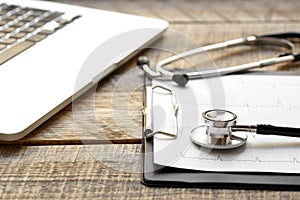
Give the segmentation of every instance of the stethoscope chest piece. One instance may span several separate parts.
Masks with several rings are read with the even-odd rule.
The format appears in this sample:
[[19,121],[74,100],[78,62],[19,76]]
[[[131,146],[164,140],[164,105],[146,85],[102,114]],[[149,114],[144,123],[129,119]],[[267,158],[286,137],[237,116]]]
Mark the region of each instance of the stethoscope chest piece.
[[206,125],[199,126],[193,129],[190,136],[192,141],[196,144],[206,148],[215,149],[231,149],[236,148],[242,146],[246,144],[247,138],[247,134],[243,132],[239,132],[239,136],[233,135],[232,132],[232,127],[235,126],[237,120],[237,116],[233,113],[229,111],[223,110],[210,110],[203,113],[202,117]]

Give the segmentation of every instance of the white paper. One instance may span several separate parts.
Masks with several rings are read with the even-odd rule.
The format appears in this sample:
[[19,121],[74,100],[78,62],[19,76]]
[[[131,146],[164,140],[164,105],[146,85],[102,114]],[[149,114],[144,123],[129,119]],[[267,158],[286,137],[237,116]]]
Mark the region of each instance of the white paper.
[[[164,82],[163,85],[171,89],[175,92],[179,102],[179,115],[178,120],[179,128],[179,132],[176,139],[159,139],[159,137],[154,137],[154,163],[161,165],[180,168],[209,171],[275,172],[290,173],[300,173],[300,138],[296,138],[279,136],[266,136],[249,133],[246,145],[240,148],[229,150],[209,150],[193,143],[190,138],[191,129],[203,124],[201,117],[202,112],[214,108],[226,109],[237,114],[238,118],[237,124],[245,125],[270,124],[277,126],[294,127],[300,127],[300,76],[280,75],[253,75],[234,75],[208,79],[190,81],[187,86],[183,88],[177,86],[173,83],[168,83]],[[170,123],[161,123],[162,117],[158,117],[158,113],[153,110],[154,130],[163,129],[170,130]],[[158,106],[162,101],[169,101],[160,99],[159,101],[154,101],[154,106]],[[170,112],[171,106],[165,107],[164,113]],[[153,93],[153,99],[160,98],[158,94]],[[163,84],[154,80],[153,85]],[[159,123],[154,120],[160,119]]]

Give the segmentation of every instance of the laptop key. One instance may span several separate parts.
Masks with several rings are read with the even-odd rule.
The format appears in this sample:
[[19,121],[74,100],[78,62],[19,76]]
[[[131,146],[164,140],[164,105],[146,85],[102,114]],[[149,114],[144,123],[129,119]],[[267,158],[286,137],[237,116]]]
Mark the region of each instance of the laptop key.
[[31,26],[36,27],[37,27],[37,28],[42,26],[45,25],[45,22],[40,21],[36,23]]
[[16,23],[11,25],[11,26],[16,27],[20,27],[24,25],[26,23],[24,22],[20,21]]
[[0,54],[0,65],[4,63],[17,55],[34,45],[35,43],[28,41],[23,41],[8,49]]
[[11,26],[5,29],[1,30],[3,32],[8,33],[12,32],[16,30],[16,27],[13,27]]
[[29,33],[33,32],[36,28],[36,27],[31,26],[27,28],[22,30],[22,32]]
[[9,45],[15,42],[17,40],[14,38],[7,38],[9,39],[5,39],[5,40],[0,42],[0,43],[5,45]]
[[35,34],[37,35],[34,35],[28,38],[27,41],[35,42],[35,43],[40,41],[47,37],[46,35],[39,34]]
[[11,36],[11,38],[21,39],[22,38],[26,35],[28,34],[24,32],[19,32]]
[[30,22],[34,20],[36,17],[34,16],[28,16],[24,18],[20,21],[27,23],[25,22]]
[[42,21],[47,22],[49,22],[57,18],[63,14],[64,13],[59,12],[55,12],[53,13],[49,13],[51,14],[42,19]]
[[43,30],[38,33],[44,35],[49,35],[55,32],[53,31],[47,30]]

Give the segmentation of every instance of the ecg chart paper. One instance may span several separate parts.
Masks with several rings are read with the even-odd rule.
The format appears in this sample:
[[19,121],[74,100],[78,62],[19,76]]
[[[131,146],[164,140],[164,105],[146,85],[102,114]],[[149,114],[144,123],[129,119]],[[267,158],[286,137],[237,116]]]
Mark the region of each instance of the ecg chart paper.
[[[296,138],[279,136],[271,136],[257,135],[254,133],[247,133],[248,137],[247,144],[239,148],[228,150],[213,150],[198,146],[191,141],[190,136],[191,131],[196,127],[203,124],[201,117],[202,112],[212,109],[223,109],[231,111],[237,114],[238,118],[237,125],[245,125],[270,124],[275,126],[294,127],[300,128],[300,76],[292,75],[265,75],[261,73],[259,74],[231,75],[214,78],[195,80],[189,82],[186,87],[180,87],[172,83],[153,81],[153,85],[162,85],[173,90],[178,100],[179,109],[178,124],[178,131],[176,139],[165,138],[158,135],[154,136],[154,163],[165,166],[188,169],[207,171],[240,172],[270,172],[293,173],[300,173],[300,138]],[[167,118],[174,117],[174,112],[171,106],[170,97],[154,92],[152,101],[153,107],[152,111],[153,127],[154,130],[162,130],[175,131],[174,127]],[[238,131],[233,133],[238,136]]]

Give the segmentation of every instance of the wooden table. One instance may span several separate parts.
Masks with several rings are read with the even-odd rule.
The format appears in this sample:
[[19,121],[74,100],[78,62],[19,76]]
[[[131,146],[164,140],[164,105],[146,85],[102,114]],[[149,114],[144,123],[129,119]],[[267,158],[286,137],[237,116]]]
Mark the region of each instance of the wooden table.
[[[1,141],[0,154],[0,197],[4,199],[57,198],[66,198],[86,199],[90,198],[107,199],[243,199],[300,199],[300,193],[289,191],[237,190],[186,188],[150,188],[141,184],[140,171],[141,153],[142,95],[143,77],[135,68],[135,59],[132,59],[120,69],[100,83],[98,87],[84,95],[79,103],[68,106],[34,131],[27,137],[19,141],[9,143]],[[156,44],[164,43],[168,46],[168,50],[186,48],[197,43],[201,45],[258,33],[277,32],[291,30],[300,31],[300,2],[296,0],[274,1],[263,0],[247,1],[238,0],[224,1],[219,0],[215,1],[208,0],[200,1],[128,1],[64,0],[63,2],[91,7],[165,19],[170,22],[170,30],[174,30],[179,32],[195,41],[175,38],[167,33]],[[217,66],[229,65],[243,61],[256,59],[261,57],[252,52],[248,56],[243,53],[239,56],[223,63],[217,60],[238,50],[234,49],[223,54],[211,54],[216,60]],[[154,62],[163,57],[162,51],[145,50],[142,54],[148,54]],[[298,70],[299,65],[269,67],[268,70]],[[101,18],[98,26],[101,28]],[[264,55],[271,52],[263,52]]]

